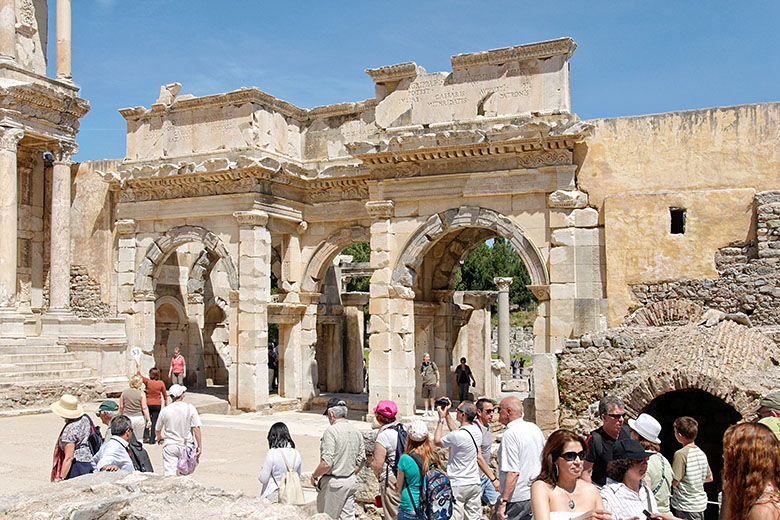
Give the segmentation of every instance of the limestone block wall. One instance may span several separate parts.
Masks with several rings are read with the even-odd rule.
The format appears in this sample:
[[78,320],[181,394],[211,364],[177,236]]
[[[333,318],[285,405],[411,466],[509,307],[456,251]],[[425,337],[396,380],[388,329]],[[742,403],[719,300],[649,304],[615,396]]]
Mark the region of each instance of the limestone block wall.
[[[608,303],[608,320],[610,325],[618,325],[637,302],[631,296],[630,285],[660,283],[672,280],[709,278],[717,276],[715,261],[716,251],[733,243],[746,243],[751,233],[755,191],[751,188],[681,191],[666,191],[609,196],[604,200],[606,276]],[[671,208],[679,208],[685,211],[684,233],[671,233]]]

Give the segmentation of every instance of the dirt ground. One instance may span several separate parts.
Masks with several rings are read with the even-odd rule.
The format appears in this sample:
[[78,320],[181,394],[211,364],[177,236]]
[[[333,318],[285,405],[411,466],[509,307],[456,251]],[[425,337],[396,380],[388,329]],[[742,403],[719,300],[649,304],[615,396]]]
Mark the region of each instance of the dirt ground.
[[[262,488],[257,478],[268,448],[266,436],[271,425],[279,420],[286,423],[303,458],[302,472],[312,472],[319,461],[319,439],[329,423],[321,412],[280,412],[273,415],[262,415],[251,413],[236,415],[201,414],[204,449],[200,465],[192,476],[195,480],[205,485],[218,487],[230,491],[242,491],[251,496],[259,495]],[[0,490],[0,494],[12,494],[51,485],[49,478],[55,441],[64,421],[51,413],[42,414],[0,418],[0,474],[4,475]],[[160,445],[145,445],[157,473],[162,475],[162,450]],[[84,406],[94,419],[98,403],[90,403]],[[358,421],[353,422],[362,431],[370,430],[370,424]]]

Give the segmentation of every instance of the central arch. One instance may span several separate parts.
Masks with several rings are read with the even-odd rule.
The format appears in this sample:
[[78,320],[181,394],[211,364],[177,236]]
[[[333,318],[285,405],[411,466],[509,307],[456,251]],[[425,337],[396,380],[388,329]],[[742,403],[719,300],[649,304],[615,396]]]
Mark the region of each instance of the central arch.
[[516,250],[527,267],[533,285],[549,285],[549,274],[544,260],[538,248],[526,237],[524,232],[510,219],[493,210],[476,206],[461,206],[461,207],[434,214],[410,236],[394,269],[392,277],[392,284],[412,287],[416,280],[419,267],[429,250],[445,235],[460,229],[471,228],[479,228],[488,230],[506,239]]

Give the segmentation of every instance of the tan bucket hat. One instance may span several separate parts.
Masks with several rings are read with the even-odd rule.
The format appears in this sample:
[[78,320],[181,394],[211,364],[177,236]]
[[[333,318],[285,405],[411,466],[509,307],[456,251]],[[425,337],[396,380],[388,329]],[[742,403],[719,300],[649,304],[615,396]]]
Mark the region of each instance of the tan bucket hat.
[[79,404],[78,399],[74,396],[70,394],[64,394],[59,401],[52,403],[50,407],[53,413],[67,419],[75,419],[83,415],[84,413],[83,407]]

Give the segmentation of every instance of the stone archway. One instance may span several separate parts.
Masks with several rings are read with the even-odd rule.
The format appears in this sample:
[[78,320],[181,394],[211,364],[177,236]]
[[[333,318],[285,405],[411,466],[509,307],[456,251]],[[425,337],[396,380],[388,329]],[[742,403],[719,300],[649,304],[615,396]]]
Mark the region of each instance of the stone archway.
[[349,228],[343,228],[332,234],[323,242],[318,246],[308,263],[304,272],[302,288],[304,292],[314,293],[318,291],[320,283],[323,279],[327,270],[333,259],[337,255],[348,246],[357,243],[364,242],[368,242],[370,238],[369,229],[363,226],[353,226]]
[[160,235],[148,248],[136,272],[134,287],[134,294],[139,295],[152,293],[154,288],[154,278],[160,267],[170,253],[183,244],[194,242],[199,242],[203,244],[205,249],[213,258],[223,260],[231,290],[238,290],[238,276],[235,264],[223,242],[215,234],[200,226],[181,226],[175,227]]
[[403,252],[393,271],[392,284],[410,287],[415,283],[418,269],[426,254],[435,244],[444,235],[461,228],[480,228],[489,230],[506,239],[516,250],[527,267],[533,285],[549,285],[549,275],[545,262],[539,250],[525,235],[523,231],[508,218],[490,209],[473,206],[462,206],[433,215],[411,235],[403,248]]
[[[699,424],[696,444],[706,453],[713,475],[713,482],[705,485],[709,501],[715,502],[722,487],[721,473],[723,464],[722,436],[729,426],[740,421],[743,417],[735,408],[723,399],[705,391],[691,388],[671,391],[658,396],[641,409],[641,413],[648,413],[661,423],[662,429],[660,436],[662,454],[671,462],[675,453],[681,446],[674,438],[673,423],[676,418],[684,416],[693,417]],[[707,508],[705,519],[714,520],[718,518],[717,506],[712,505]]]

